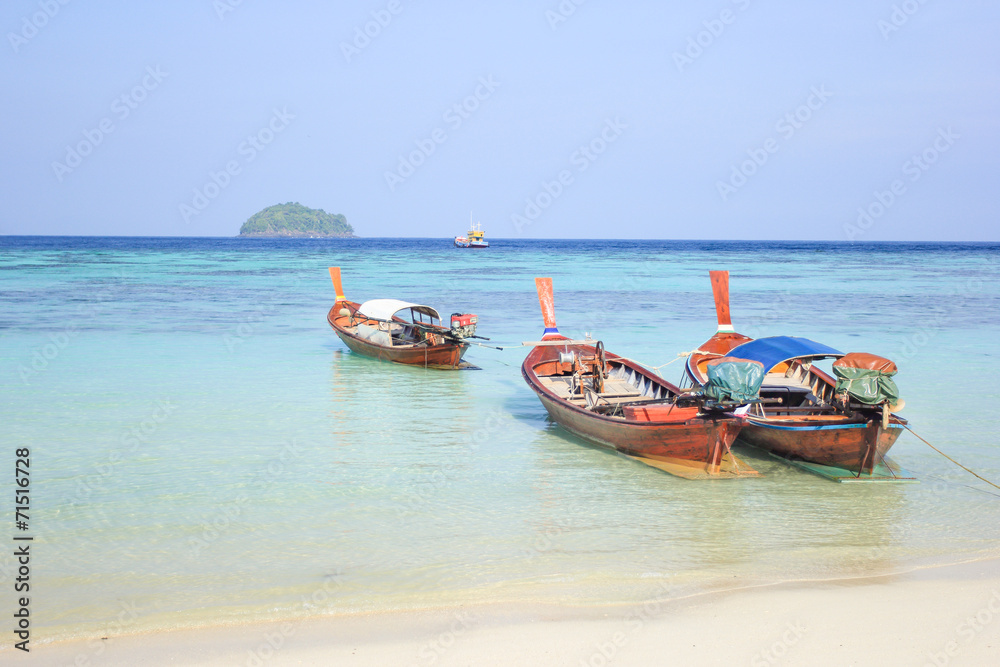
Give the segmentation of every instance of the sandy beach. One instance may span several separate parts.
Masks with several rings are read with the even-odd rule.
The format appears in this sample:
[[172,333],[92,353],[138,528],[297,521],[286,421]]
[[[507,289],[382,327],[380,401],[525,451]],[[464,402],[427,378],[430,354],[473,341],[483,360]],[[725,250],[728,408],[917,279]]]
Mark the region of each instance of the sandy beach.
[[568,665],[577,666],[679,664],[714,665],[981,665],[994,663],[1000,651],[1000,561],[981,561],[878,578],[788,583],[705,594],[674,600],[654,600],[641,605],[581,608],[487,605],[408,613],[326,617],[292,621],[118,637],[102,641],[76,641],[34,647],[31,663],[51,665],[501,665]]

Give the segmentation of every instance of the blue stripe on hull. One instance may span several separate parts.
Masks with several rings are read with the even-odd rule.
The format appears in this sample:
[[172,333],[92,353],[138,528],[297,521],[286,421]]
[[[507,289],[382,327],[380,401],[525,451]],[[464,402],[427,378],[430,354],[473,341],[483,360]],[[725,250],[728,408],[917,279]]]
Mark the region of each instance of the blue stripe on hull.
[[765,421],[760,421],[749,419],[748,422],[752,425],[775,430],[798,431],[812,431],[840,429],[867,428],[868,424],[840,424],[828,425],[806,426],[788,426],[772,424]]

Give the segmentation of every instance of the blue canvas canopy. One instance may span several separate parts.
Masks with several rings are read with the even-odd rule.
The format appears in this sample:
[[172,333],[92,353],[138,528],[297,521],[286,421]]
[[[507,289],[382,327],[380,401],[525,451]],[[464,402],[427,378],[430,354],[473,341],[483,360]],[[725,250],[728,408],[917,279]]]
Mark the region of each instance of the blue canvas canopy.
[[766,373],[780,363],[794,359],[815,359],[835,357],[843,357],[844,353],[825,345],[805,338],[784,336],[776,336],[757,339],[734,348],[727,353],[728,356],[757,361],[763,364]]

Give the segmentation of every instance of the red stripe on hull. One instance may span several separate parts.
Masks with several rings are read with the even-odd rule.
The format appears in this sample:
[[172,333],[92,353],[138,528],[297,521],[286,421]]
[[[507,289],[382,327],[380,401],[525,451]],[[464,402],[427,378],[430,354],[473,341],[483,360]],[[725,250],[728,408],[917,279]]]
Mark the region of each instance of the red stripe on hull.
[[627,422],[594,414],[581,414],[563,402],[553,400],[539,392],[540,400],[553,420],[576,435],[600,445],[635,456],[657,456],[677,458],[714,465],[719,465],[722,456],[735,439],[740,430],[740,425],[736,419],[697,419],[679,423]]
[[[677,411],[683,416],[673,421],[647,421],[627,420],[602,415],[575,405],[549,392],[538,382],[534,367],[558,357],[558,346],[535,347],[522,364],[522,375],[529,386],[537,395],[552,419],[569,431],[596,444],[634,456],[657,456],[681,459],[717,466],[743,426],[740,419],[725,417],[713,418],[707,417],[684,418],[684,411]],[[640,367],[611,353],[607,353],[607,358],[641,372],[646,378],[676,394],[680,391],[668,382],[652,375]],[[593,354],[594,347],[569,345],[569,349]]]

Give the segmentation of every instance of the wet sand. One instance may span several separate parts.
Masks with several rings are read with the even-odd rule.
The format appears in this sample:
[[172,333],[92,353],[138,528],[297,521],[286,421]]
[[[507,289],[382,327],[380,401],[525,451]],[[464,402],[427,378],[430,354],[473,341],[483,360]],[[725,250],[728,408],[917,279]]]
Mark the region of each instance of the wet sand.
[[578,666],[679,664],[756,666],[786,664],[831,665],[979,665],[995,663],[1000,651],[1000,561],[980,561],[878,578],[784,583],[632,605],[578,608],[538,605],[485,605],[402,613],[317,617],[304,620],[208,628],[34,646],[31,664],[74,665],[417,665],[565,665]]

